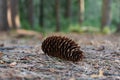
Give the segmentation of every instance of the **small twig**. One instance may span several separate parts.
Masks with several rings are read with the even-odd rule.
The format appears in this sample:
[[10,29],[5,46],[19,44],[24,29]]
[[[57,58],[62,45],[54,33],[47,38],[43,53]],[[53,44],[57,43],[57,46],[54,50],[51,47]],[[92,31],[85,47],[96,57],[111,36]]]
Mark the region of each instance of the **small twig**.
[[0,47],[0,51],[7,50],[12,50],[16,48],[14,47]]
[[120,74],[113,74],[106,72],[102,73],[105,75],[103,76],[120,76]]

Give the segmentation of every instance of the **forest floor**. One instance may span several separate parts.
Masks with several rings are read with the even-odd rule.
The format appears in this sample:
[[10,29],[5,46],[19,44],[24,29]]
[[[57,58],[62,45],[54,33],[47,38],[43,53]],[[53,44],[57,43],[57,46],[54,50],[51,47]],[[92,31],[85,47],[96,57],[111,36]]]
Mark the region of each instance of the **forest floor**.
[[91,34],[74,34],[70,33],[72,34],[66,34],[67,37],[71,38],[77,42],[81,47],[81,49],[84,53],[85,57],[82,61],[75,63],[67,61],[63,61],[59,59],[51,57],[49,57],[43,53],[41,49],[41,45],[43,38],[41,37],[28,37],[20,38],[24,36],[15,37],[17,36],[11,36],[0,34],[0,80],[120,80],[120,36],[116,35],[105,35],[95,34],[97,35]]

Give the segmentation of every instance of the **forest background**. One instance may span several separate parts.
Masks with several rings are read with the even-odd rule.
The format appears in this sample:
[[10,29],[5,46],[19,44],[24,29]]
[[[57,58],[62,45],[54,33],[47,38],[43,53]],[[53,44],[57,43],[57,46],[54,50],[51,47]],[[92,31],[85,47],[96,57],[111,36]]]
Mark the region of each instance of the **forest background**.
[[81,33],[86,32],[95,33],[93,32],[102,33],[111,33],[120,32],[120,0],[0,0],[0,29],[1,31],[17,29],[21,28],[29,30],[34,30],[40,32],[46,33],[58,31],[61,32],[76,32]]

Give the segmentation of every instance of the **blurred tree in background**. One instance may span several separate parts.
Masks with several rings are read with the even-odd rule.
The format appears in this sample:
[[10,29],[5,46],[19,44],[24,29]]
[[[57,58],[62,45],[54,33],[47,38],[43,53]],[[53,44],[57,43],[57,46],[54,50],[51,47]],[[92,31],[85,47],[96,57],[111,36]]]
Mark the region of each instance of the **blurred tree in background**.
[[9,26],[11,29],[15,29],[20,28],[20,23],[19,10],[19,0],[8,0],[7,4],[8,4],[7,12],[8,18],[8,22]]
[[110,30],[112,32],[120,32],[120,0],[0,0],[0,30],[5,30],[22,28],[25,29],[33,30],[41,32],[64,31],[63,32],[75,31],[78,32],[97,32]]
[[[117,31],[115,32],[120,32],[120,7],[119,3],[120,5],[120,0],[114,0],[113,3],[115,7],[112,8],[112,9],[114,13],[113,14],[112,20],[112,24],[113,24],[117,27]],[[115,11],[116,12],[114,12],[114,11]]]
[[7,1],[5,0],[0,0],[0,31],[5,31],[9,29],[7,18]]
[[41,24],[38,24],[42,27],[44,27],[44,0],[39,0],[41,1],[39,5],[40,6],[39,15],[39,23]]
[[31,0],[25,0],[26,5],[27,9],[27,16],[28,22],[31,28],[33,28],[34,24],[34,3],[33,2],[35,1]]
[[65,5],[66,3],[65,8],[65,12],[64,16],[66,19],[67,21],[68,19],[68,24],[72,23],[71,22],[71,20],[72,16],[71,18],[72,14],[72,0],[66,0]]
[[80,18],[79,17],[80,26],[83,22],[84,18],[84,0],[77,0],[79,1],[80,13],[79,12]]
[[56,19],[56,31],[60,31],[60,11],[59,13],[60,9],[60,0],[55,0],[55,13],[56,17],[55,15]]
[[101,28],[104,29],[102,28],[106,27],[110,26],[111,22],[111,6],[112,0],[103,0],[102,7],[102,15]]

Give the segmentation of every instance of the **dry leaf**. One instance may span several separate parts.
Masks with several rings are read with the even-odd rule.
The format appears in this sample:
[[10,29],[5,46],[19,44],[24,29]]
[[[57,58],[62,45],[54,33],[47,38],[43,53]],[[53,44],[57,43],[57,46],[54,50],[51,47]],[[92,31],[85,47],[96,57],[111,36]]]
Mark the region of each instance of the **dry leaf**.
[[73,77],[68,80],[75,80],[75,78]]
[[105,72],[101,70],[99,70],[99,74],[98,75],[96,74],[91,75],[92,78],[95,78],[104,77],[103,73]]
[[92,78],[98,78],[99,76],[95,74],[91,75]]
[[104,75],[103,76],[104,71],[100,70],[99,73],[99,77],[103,77]]
[[48,69],[52,72],[55,72],[55,69],[53,68]]
[[15,62],[13,62],[8,65],[11,67],[13,67],[17,65],[17,63]]
[[20,59],[21,60],[29,60],[29,57],[26,56]]
[[4,53],[0,52],[0,58],[4,55],[2,54]]
[[3,47],[4,46],[3,42],[1,45],[0,43],[0,47]]
[[98,69],[99,67],[100,66],[96,63],[94,66],[94,68]]
[[105,49],[105,46],[100,46],[95,50],[100,51],[101,51]]
[[0,64],[4,64],[5,62],[1,60],[0,59]]

